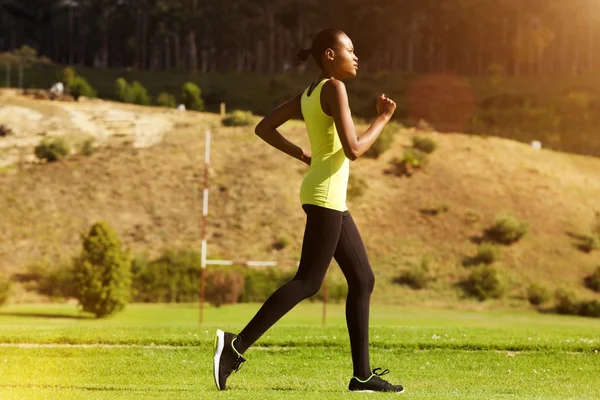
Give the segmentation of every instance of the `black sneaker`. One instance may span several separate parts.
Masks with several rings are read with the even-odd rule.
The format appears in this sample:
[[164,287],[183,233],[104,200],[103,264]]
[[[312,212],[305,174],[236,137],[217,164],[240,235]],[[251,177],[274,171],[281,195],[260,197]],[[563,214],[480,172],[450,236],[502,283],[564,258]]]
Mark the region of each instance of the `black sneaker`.
[[372,371],[372,375],[366,380],[361,380],[355,377],[350,380],[349,386],[349,390],[355,392],[388,392],[403,393],[404,389],[402,385],[392,385],[380,377],[390,372],[387,369],[381,372],[377,372],[382,368],[377,368]]
[[214,359],[214,379],[218,390],[226,390],[226,381],[232,372],[240,370],[241,364],[247,360],[234,348],[233,343],[236,338],[234,334],[220,330],[217,330],[214,343],[215,352]]

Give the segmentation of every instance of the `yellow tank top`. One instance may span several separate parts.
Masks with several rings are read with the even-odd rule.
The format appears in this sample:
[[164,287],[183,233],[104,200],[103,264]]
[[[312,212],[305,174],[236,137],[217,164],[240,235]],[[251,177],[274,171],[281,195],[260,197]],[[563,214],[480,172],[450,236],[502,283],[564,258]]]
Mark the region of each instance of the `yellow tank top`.
[[322,110],[321,101],[321,90],[327,79],[316,85],[309,97],[307,88],[301,97],[301,109],[305,122],[310,142],[312,158],[310,167],[301,185],[300,192],[301,204],[311,204],[339,211],[347,211],[346,195],[349,176],[349,161],[345,155],[339,138],[333,118],[329,116]]

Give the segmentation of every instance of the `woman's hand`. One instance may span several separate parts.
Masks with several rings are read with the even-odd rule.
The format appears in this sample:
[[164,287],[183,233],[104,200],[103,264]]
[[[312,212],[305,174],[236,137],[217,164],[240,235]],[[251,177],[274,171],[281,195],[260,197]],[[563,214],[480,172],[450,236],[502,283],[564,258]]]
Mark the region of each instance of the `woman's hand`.
[[303,153],[301,157],[301,161],[308,165],[309,167],[311,164],[312,157],[311,154],[305,151],[303,151]]
[[395,111],[396,107],[396,103],[392,100],[386,97],[384,93],[378,97],[376,103],[378,115],[382,115],[386,117],[391,119],[391,118]]

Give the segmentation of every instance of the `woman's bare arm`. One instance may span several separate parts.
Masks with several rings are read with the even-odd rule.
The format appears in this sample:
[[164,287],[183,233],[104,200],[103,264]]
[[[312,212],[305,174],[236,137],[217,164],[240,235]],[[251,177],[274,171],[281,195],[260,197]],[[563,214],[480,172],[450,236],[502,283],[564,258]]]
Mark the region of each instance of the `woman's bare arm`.
[[383,95],[377,99],[377,107],[379,114],[375,121],[372,124],[361,136],[357,136],[349,105],[348,98],[345,86],[341,81],[333,79],[325,84],[323,89],[324,101],[334,120],[346,157],[352,161],[363,155],[372,145],[382,131],[385,125],[391,118],[396,106],[394,102]]
[[283,136],[277,129],[286,122],[291,119],[301,115],[301,99],[302,93],[299,93],[298,95],[278,107],[260,121],[255,130],[256,135],[275,148],[309,165],[311,161],[311,155],[298,146],[292,143]]

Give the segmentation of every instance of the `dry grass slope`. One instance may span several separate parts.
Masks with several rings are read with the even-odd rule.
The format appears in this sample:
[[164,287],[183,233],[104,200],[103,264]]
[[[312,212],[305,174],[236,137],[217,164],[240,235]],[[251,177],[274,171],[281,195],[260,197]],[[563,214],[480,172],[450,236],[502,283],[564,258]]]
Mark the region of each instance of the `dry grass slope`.
[[[245,258],[295,261],[300,251],[304,219],[297,195],[306,166],[270,148],[253,134],[252,128],[224,128],[215,114],[137,107],[108,102],[62,103],[27,100],[2,91],[0,98],[0,122],[17,128],[11,146],[0,144],[0,211],[0,268],[13,271],[44,258],[55,261],[68,259],[80,250],[79,235],[100,218],[110,223],[133,252],[147,251],[154,256],[166,248],[183,247],[200,248],[204,151],[204,131],[209,128],[213,131],[210,178],[209,256],[213,258]],[[397,134],[391,148],[380,159],[361,159],[351,164],[352,174],[368,183],[365,193],[348,204],[359,226],[378,277],[375,300],[396,303],[456,304],[458,293],[452,286],[468,273],[461,260],[476,253],[478,239],[499,213],[509,212],[530,223],[529,233],[519,242],[503,249],[501,263],[509,278],[511,299],[501,302],[501,306],[515,304],[515,298],[525,298],[530,280],[553,288],[565,285],[582,288],[582,280],[598,263],[598,252],[585,253],[577,249],[573,236],[589,233],[594,212],[600,210],[600,159],[542,150],[538,151],[514,141],[457,134],[425,134],[438,141],[438,149],[431,155],[428,167],[408,179],[385,173],[391,160],[411,145],[413,130],[403,130]],[[90,157],[75,155],[56,164],[34,164],[26,162],[40,134],[63,135],[76,144],[94,134],[82,128],[82,119],[95,124],[99,149]],[[429,257],[435,281],[429,289],[417,292],[391,284],[391,279],[411,264],[420,263],[424,256]],[[158,139],[136,147],[135,131],[143,135],[143,122],[148,119],[163,127]],[[140,122],[142,128],[110,130],[105,120],[122,112]],[[309,146],[301,121],[291,121],[281,131],[293,142],[305,147]],[[1,113],[10,106],[44,115],[33,122]],[[446,205],[449,211],[430,216],[420,210]],[[279,251],[272,245],[284,236],[290,243]],[[44,127],[50,121],[55,128]],[[581,294],[593,295],[580,288]]]

